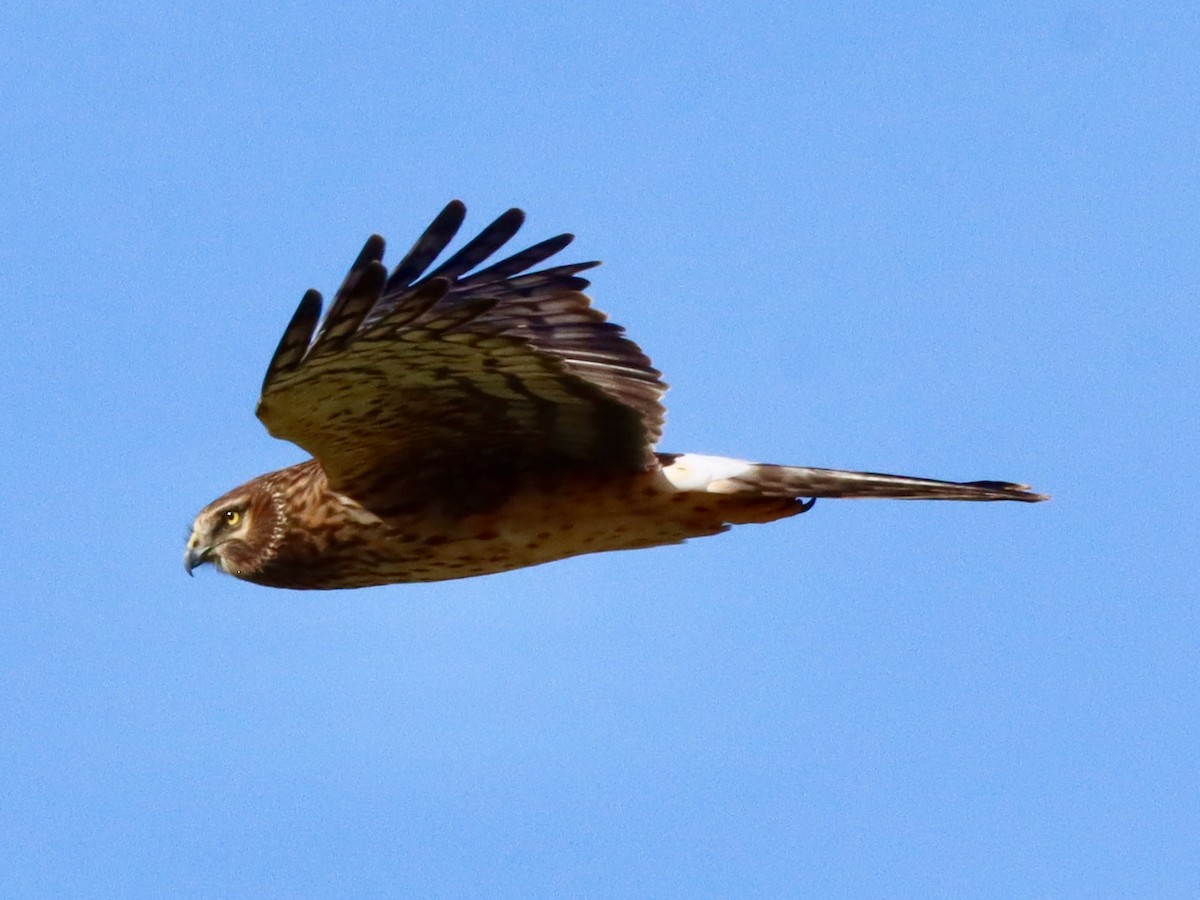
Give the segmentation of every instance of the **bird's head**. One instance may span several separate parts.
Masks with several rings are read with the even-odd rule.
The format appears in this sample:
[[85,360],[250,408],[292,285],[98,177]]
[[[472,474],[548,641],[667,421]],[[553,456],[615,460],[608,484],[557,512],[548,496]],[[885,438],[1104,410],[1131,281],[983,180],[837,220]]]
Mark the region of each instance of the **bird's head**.
[[252,578],[270,560],[278,546],[281,530],[281,514],[272,491],[257,479],[228,493],[209,504],[195,517],[184,555],[184,566],[189,575],[195,567],[207,563],[226,573],[242,578]]

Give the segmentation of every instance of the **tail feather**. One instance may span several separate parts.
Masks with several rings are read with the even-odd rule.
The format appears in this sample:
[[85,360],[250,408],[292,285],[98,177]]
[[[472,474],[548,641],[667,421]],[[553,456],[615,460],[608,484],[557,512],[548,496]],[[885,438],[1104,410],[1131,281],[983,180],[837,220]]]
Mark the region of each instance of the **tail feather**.
[[[712,483],[708,490],[720,492],[750,488],[768,496],[784,496],[801,497],[999,501],[1003,500],[1035,502],[1047,499],[1046,495],[1032,492],[1028,485],[997,481],[952,482],[886,474],[803,467],[757,465],[743,477]],[[738,489],[738,483],[746,486]]]
[[953,482],[877,473],[751,463],[731,459],[684,454],[674,458],[666,457],[663,472],[678,489],[734,494],[750,493],[765,497],[815,498],[852,498],[1038,502],[1048,499],[1047,495],[1033,492],[1028,485],[997,481]]

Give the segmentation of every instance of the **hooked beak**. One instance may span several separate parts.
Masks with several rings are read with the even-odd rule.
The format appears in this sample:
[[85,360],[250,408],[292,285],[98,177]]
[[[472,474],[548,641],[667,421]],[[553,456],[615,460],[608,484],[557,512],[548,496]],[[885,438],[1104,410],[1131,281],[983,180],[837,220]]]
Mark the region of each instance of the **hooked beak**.
[[194,567],[207,563],[211,552],[211,547],[189,546],[185,552],[184,559],[184,568],[188,575],[192,576]]

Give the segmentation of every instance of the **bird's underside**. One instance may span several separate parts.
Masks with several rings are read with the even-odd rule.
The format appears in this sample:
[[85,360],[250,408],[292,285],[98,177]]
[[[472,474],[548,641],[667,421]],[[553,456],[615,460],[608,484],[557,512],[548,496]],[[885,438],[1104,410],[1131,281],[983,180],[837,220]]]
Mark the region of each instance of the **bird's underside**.
[[296,442],[315,458],[252,480],[211,503],[197,516],[185,555],[187,571],[204,562],[258,584],[299,589],[349,587],[449,579],[498,572],[585,553],[656,546],[717,533],[735,524],[766,522],[804,512],[816,497],[1040,501],[1025,485],[987,481],[957,483],[860,472],[769,465],[691,454],[656,454],[665,386],[643,352],[591,305],[579,273],[596,263],[580,263],[527,272],[569,244],[572,236],[562,234],[481,269],[477,268],[517,232],[524,215],[512,209],[433,270],[427,271],[457,233],[466,210],[457,200],[445,209],[390,274],[382,265],[383,239],[370,237],[322,321],[320,294],[306,293],[269,365],[257,413],[273,435]]

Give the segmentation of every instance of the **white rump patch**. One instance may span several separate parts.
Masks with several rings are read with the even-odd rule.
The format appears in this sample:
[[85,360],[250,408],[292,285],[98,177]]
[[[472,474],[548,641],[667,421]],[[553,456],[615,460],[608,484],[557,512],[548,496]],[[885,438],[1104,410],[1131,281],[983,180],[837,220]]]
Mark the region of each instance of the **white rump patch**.
[[674,487],[681,491],[708,491],[713,483],[745,476],[756,468],[756,464],[741,460],[692,454],[684,454],[677,457],[673,463],[663,469],[663,474]]

